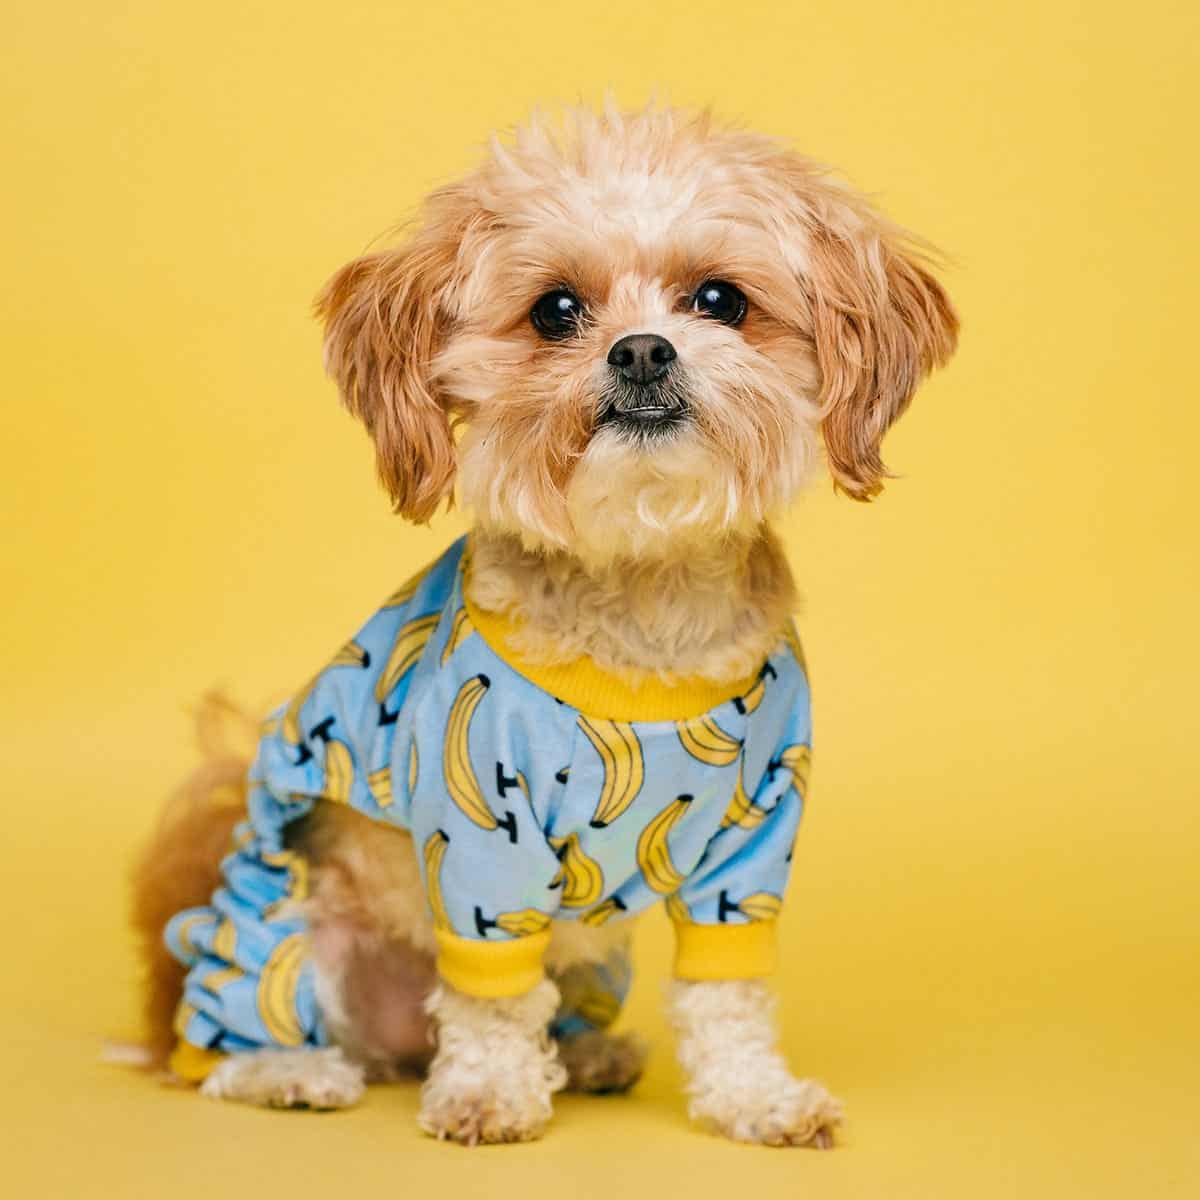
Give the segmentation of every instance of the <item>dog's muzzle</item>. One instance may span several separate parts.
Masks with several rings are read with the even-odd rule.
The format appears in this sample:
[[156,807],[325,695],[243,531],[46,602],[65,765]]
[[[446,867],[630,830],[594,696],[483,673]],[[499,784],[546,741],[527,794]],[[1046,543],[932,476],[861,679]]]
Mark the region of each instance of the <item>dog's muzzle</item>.
[[661,336],[652,334],[635,334],[623,337],[613,344],[606,358],[613,375],[612,386],[606,390],[606,401],[599,420],[602,425],[612,425],[644,436],[669,430],[687,415],[688,407],[672,371],[677,355],[671,343]]

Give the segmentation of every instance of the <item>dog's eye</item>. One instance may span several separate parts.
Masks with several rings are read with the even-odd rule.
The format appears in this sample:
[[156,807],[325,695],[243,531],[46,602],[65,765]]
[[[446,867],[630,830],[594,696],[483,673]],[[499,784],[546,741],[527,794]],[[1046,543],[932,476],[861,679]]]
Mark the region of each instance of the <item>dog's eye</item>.
[[536,301],[530,313],[531,322],[542,336],[556,340],[567,338],[576,332],[584,314],[583,303],[568,289],[556,289],[545,294]]
[[737,326],[746,315],[747,301],[745,295],[733,284],[720,280],[710,280],[703,283],[697,290],[692,299],[692,307],[696,312],[731,326]]

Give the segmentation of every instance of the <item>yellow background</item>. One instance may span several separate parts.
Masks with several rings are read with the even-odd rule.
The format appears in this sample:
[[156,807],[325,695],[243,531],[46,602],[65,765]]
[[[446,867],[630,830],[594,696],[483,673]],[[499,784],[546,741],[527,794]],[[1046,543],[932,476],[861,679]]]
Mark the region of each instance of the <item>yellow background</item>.
[[[458,1195],[941,1197],[1197,1195],[1198,939],[1196,348],[1197,23],[1194,3],[647,3],[137,3],[11,5],[0,52],[3,206],[3,772],[0,1147],[11,1196]],[[123,922],[123,874],[163,795],[192,761],[185,704],[214,682],[255,704],[297,684],[399,579],[462,529],[460,517],[406,529],[376,490],[368,448],[323,379],[309,300],[322,281],[536,103],[616,95],[636,104],[656,85],[680,103],[708,103],[830,161],[956,260],[946,279],[965,319],[962,351],[889,440],[889,462],[904,475],[875,506],[858,507],[818,487],[783,526],[807,603],[802,625],[816,681],[817,771],[785,924],[782,1018],[791,1059],[846,1098],[851,1119],[843,1149],[830,1155],[734,1148],[688,1127],[659,1007],[667,936],[657,914],[645,922],[630,1022],[655,1040],[649,1076],[631,1099],[567,1099],[543,1144],[471,1154],[419,1138],[413,1086],[377,1090],[356,1113],[318,1117],[213,1106],[96,1061],[101,1036],[135,1033],[133,957]]]

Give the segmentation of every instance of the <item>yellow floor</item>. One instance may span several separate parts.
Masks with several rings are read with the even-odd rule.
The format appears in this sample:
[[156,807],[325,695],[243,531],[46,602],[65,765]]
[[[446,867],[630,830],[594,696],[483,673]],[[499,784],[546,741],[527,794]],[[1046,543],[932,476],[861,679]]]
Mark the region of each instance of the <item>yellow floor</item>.
[[[40,745],[27,776],[9,775],[19,794],[47,796],[10,848],[2,884],[7,911],[20,913],[1,996],[8,1084],[0,1093],[4,1169],[14,1197],[254,1197],[268,1186],[290,1196],[432,1194],[460,1197],[509,1195],[650,1196],[683,1185],[696,1196],[943,1197],[1189,1197],[1200,1175],[1197,1111],[1196,942],[1167,918],[1187,904],[1182,863],[1158,853],[1158,878],[1121,879],[1119,857],[1140,856],[1134,840],[1107,862],[1101,847],[1081,836],[1078,857],[1062,853],[1062,843],[990,846],[947,822],[935,848],[897,818],[875,814],[895,846],[896,862],[864,861],[852,826],[867,808],[845,795],[841,815],[822,807],[807,827],[785,927],[782,1015],[788,1051],[797,1067],[822,1079],[845,1099],[851,1121],[835,1153],[734,1147],[688,1126],[659,1005],[668,940],[665,920],[653,913],[639,932],[639,972],[626,1022],[654,1043],[649,1075],[629,1098],[561,1098],[550,1134],[537,1146],[467,1150],[431,1142],[415,1129],[416,1084],[375,1088],[359,1110],[335,1114],[271,1113],[209,1102],[99,1061],[102,1038],[135,1033],[133,964],[120,906],[123,862],[141,821],[117,784],[129,751],[85,771],[56,771],[52,796],[38,783],[50,749]],[[1070,887],[1094,868],[1113,873],[1110,896],[1072,895]],[[1016,820],[1033,813],[1047,794],[1030,778],[1029,801],[1013,803]],[[978,780],[979,811],[999,803]],[[151,782],[170,773],[170,761],[146,769]],[[889,799],[900,811],[918,799],[901,793]],[[170,712],[159,719],[163,731],[184,722]],[[168,760],[182,752],[164,735]]]
[[333,1114],[275,1113],[205,1102],[194,1095],[162,1091],[141,1078],[94,1064],[95,1039],[78,1033],[21,1030],[15,1087],[7,1088],[5,1121],[13,1146],[4,1156],[11,1197],[227,1197],[360,1195],[648,1197],[685,1191],[697,1197],[761,1196],[878,1197],[1194,1197],[1197,1168],[1195,1074],[1152,1034],[1117,1048],[1098,1048],[1095,1030],[1013,1030],[1002,1036],[879,1026],[856,1030],[861,1042],[852,1052],[812,1055],[848,1098],[854,1122],[843,1148],[831,1153],[756,1149],[730,1145],[687,1128],[661,1038],[649,1078],[630,1098],[570,1098],[559,1101],[554,1127],[543,1143],[468,1150],[423,1139],[415,1129],[416,1086],[377,1088],[358,1111]]

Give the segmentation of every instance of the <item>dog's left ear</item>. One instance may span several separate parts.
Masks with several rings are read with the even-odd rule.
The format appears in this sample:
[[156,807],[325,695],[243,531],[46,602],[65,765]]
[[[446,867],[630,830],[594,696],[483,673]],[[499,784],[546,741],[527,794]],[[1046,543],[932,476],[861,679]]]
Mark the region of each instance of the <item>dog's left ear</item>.
[[450,326],[451,296],[468,209],[450,188],[427,201],[424,223],[406,246],[361,257],[340,270],[326,285],[316,300],[316,313],[325,325],[325,367],[337,383],[345,406],[363,421],[375,444],[379,476],[399,513],[413,521],[426,521],[452,491],[456,469],[456,452],[448,403],[432,377],[432,364]]
[[918,384],[934,367],[945,364],[955,349],[959,320],[946,294],[918,252],[909,245],[903,232],[885,224],[865,207],[834,200],[810,224],[811,277],[808,288],[821,382],[823,430],[829,464],[836,486],[858,500],[869,500],[881,490],[887,473],[880,454],[882,436],[907,407]]

